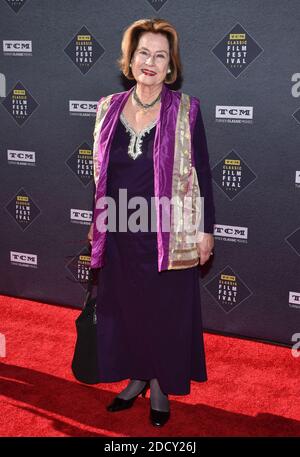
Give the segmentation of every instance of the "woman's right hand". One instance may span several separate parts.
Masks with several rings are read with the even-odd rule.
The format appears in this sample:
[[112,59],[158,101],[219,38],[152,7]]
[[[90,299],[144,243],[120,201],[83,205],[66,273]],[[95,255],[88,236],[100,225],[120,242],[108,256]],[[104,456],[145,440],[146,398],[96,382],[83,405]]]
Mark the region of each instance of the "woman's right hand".
[[92,223],[89,230],[87,238],[90,243],[92,243],[93,235],[93,223]]

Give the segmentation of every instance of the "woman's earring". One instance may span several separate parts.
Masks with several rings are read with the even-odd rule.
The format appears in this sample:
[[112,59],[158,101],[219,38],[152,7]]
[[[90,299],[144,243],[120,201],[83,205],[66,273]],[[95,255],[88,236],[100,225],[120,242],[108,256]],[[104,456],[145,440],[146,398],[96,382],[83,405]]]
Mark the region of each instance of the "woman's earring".
[[171,69],[169,68],[167,71],[167,73],[171,73]]
[[130,62],[129,67],[131,67],[132,66]]

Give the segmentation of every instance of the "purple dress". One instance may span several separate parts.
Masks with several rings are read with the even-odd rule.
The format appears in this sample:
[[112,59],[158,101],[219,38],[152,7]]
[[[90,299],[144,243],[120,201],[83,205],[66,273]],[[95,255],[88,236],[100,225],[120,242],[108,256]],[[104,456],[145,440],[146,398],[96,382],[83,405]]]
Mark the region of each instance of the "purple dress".
[[[157,378],[163,392],[175,395],[186,395],[190,393],[190,381],[206,381],[207,377],[202,325],[199,279],[199,266],[183,269],[158,271],[157,260],[157,232],[151,232],[150,203],[148,214],[148,231],[128,232],[107,232],[104,266],[100,269],[97,302],[97,326],[100,382],[114,382],[130,378],[144,380]],[[134,196],[143,196],[149,202],[154,193],[153,146],[156,127],[154,123],[141,133],[140,154],[135,160],[128,155],[128,148],[131,138],[130,127],[122,115],[117,124],[110,152],[107,182],[107,196],[113,197],[117,205],[117,216],[119,189],[127,189],[127,200]],[[139,206],[133,209],[128,209],[128,217],[137,210]]]

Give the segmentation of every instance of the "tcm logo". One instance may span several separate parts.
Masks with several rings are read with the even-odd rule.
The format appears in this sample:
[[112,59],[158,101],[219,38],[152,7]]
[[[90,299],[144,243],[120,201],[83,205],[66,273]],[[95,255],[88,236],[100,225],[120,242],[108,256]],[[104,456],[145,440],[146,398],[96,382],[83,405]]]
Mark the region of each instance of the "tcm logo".
[[96,113],[97,106],[98,102],[91,101],[87,101],[69,100],[69,111],[71,115],[80,115],[82,116],[95,115]]
[[216,105],[216,110],[215,112],[216,120],[227,121],[234,121],[239,123],[244,122],[249,122],[253,120],[253,106],[230,106]]
[[90,224],[92,221],[92,211],[77,209],[71,209],[70,214],[71,218],[71,222],[85,224]]
[[35,157],[35,152],[31,151],[13,150],[9,150],[8,149],[7,154],[8,163],[24,165],[35,165],[36,160]]
[[3,51],[4,55],[32,55],[32,41],[30,40],[27,41],[23,40],[3,40]]
[[11,263],[17,265],[33,267],[37,267],[37,255],[33,254],[11,251],[10,253],[10,257]]
[[298,188],[300,185],[300,170],[297,170],[295,174],[295,183],[297,186]]
[[300,309],[300,292],[294,292],[290,291],[289,294],[289,306],[293,308],[297,308]]
[[214,235],[223,238],[230,238],[229,242],[230,241],[239,241],[244,242],[248,240],[248,227],[244,227],[234,226],[227,225],[215,224],[214,229]]
[[293,345],[291,350],[293,357],[300,357],[300,333],[296,333],[292,335],[292,342],[295,342],[295,344]]

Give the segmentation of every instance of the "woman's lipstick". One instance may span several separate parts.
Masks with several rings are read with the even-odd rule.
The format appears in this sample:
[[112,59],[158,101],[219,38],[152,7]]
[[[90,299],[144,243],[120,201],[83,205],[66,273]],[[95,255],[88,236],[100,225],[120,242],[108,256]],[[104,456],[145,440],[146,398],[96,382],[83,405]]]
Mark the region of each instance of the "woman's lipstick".
[[142,71],[145,75],[152,76],[156,75],[156,73],[150,70],[142,69]]

